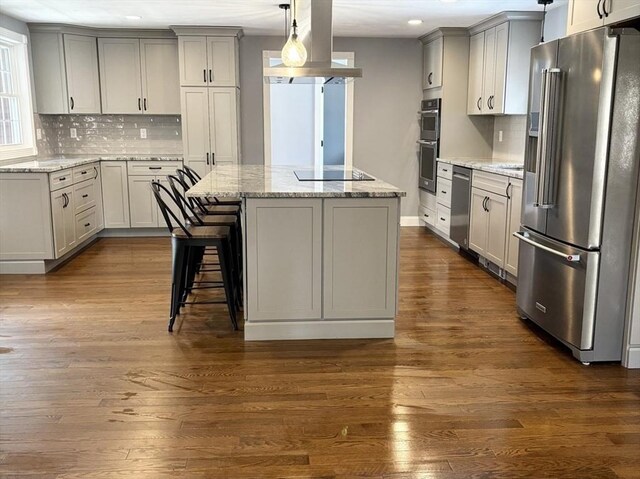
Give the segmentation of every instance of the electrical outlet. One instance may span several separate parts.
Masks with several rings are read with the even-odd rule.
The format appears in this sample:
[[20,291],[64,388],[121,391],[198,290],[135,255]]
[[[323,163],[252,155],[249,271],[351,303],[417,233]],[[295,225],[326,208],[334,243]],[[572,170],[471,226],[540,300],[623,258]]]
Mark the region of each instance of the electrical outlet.
[[503,130],[499,130],[498,133],[498,141],[501,142],[503,141]]
[[147,129],[145,128],[140,128],[140,138],[142,139],[146,139],[147,137]]
[[77,129],[75,128],[70,128],[70,137],[73,138],[77,138]]
[[36,136],[37,140],[42,140],[42,130],[39,128],[37,128],[36,131]]

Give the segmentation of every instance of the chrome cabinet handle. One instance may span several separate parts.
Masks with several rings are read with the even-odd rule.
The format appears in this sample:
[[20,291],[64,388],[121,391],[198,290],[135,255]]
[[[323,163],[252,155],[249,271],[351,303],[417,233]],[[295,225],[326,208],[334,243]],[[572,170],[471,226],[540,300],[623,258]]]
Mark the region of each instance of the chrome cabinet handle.
[[563,253],[531,240],[527,232],[514,232],[513,236],[522,241],[542,250],[562,258],[570,262],[579,262],[582,256],[578,253],[567,254]]

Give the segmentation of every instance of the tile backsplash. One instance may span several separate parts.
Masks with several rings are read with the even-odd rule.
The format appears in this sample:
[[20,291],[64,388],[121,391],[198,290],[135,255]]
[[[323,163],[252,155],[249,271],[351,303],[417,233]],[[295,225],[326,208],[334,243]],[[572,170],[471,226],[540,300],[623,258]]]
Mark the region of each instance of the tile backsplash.
[[[37,141],[39,156],[59,155],[100,154],[182,154],[181,123],[181,116],[123,115],[36,115],[35,126],[42,129],[42,138]],[[146,129],[146,138],[141,138],[141,129]],[[76,138],[71,138],[71,129],[75,129]]]
[[[519,115],[515,116],[512,115],[508,116],[499,116],[495,117],[494,126],[493,149],[493,158],[495,159],[519,162],[524,162],[524,156],[526,137],[526,115]],[[499,137],[500,131],[502,131],[502,142]]]

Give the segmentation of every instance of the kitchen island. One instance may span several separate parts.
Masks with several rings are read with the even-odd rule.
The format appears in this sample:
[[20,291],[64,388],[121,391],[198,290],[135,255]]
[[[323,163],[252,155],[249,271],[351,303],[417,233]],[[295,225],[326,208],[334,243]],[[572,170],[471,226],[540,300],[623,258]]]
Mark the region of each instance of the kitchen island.
[[[244,298],[245,340],[365,338],[390,338],[394,336],[397,305],[400,199],[407,194],[385,182],[372,177],[372,181],[299,181],[294,167],[236,166],[217,166],[188,192],[188,196],[225,198],[240,197],[243,202]],[[340,168],[329,167],[312,171],[317,175],[340,172]],[[352,178],[352,171],[346,171],[347,178]],[[363,172],[354,170],[359,177]]]

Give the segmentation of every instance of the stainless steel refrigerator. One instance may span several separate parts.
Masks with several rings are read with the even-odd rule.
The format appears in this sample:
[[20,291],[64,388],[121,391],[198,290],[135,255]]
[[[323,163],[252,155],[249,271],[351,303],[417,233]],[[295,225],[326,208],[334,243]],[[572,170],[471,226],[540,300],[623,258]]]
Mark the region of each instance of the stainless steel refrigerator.
[[585,363],[596,361],[617,361],[621,358],[639,167],[640,95],[640,36],[638,30],[601,28],[533,47],[531,59],[523,203],[521,222],[518,270],[517,302],[519,313],[540,326],[570,348],[575,357]]

